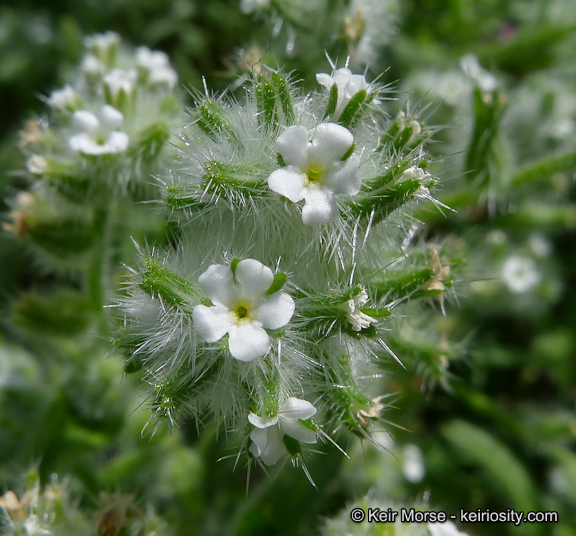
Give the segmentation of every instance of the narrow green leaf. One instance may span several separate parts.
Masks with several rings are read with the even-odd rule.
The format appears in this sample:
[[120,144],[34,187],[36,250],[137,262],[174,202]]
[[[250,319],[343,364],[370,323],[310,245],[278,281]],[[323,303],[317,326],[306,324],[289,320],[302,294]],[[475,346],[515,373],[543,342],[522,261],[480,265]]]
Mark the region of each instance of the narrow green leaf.
[[275,71],[272,74],[272,78],[273,84],[280,101],[285,123],[287,126],[294,125],[295,117],[292,99],[290,94],[288,81],[283,75]]
[[195,112],[198,126],[209,136],[214,139],[218,139],[219,136],[223,135],[234,141],[238,141],[238,137],[226,117],[226,115],[220,103],[207,97],[197,108]]
[[142,273],[142,281],[139,285],[140,289],[153,298],[157,299],[161,299],[163,303],[189,311],[192,302],[197,301],[198,292],[194,286],[188,281],[170,270],[157,260],[151,257],[146,257],[144,264],[144,269]]
[[261,124],[270,128],[277,124],[276,103],[276,93],[273,86],[263,75],[259,75],[255,87],[256,101],[259,114],[258,116]]
[[353,96],[344,109],[338,121],[343,126],[352,130],[360,120],[368,108],[374,97],[373,94],[368,95],[367,90],[364,89],[359,91]]
[[[467,422],[459,420],[453,420],[442,428],[442,433],[458,452],[462,454],[466,460],[477,464],[484,469],[493,482],[493,493],[502,494],[512,507],[521,511],[534,511],[538,510],[537,496],[533,482],[525,468],[510,449],[489,433]],[[526,525],[526,531],[531,525]]]
[[266,293],[266,295],[270,295],[273,294],[281,289],[284,285],[287,279],[287,274],[285,273],[278,273],[274,275],[274,280],[272,284]]
[[324,118],[328,118],[333,116],[336,110],[338,99],[338,89],[337,84],[334,83],[330,89],[328,101],[325,113],[324,114]]

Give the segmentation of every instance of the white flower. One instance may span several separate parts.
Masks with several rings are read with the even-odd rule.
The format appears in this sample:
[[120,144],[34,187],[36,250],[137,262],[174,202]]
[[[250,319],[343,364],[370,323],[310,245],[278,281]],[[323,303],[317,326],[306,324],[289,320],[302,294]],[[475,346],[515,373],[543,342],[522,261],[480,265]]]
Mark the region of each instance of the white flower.
[[128,148],[129,140],[128,135],[117,130],[121,126],[123,119],[123,115],[117,110],[109,105],[104,105],[99,112],[99,117],[92,113],[86,110],[79,110],[73,113],[73,125],[80,132],[69,139],[69,146],[72,150],[89,155],[99,155],[120,153],[124,151]]
[[84,45],[89,49],[97,51],[106,53],[114,46],[120,43],[120,38],[119,34],[109,31],[102,34],[97,34],[90,36],[84,37]]
[[34,154],[29,157],[26,162],[26,166],[29,172],[33,174],[37,174],[39,175],[45,173],[49,168],[49,164],[47,160],[43,157],[39,155]]
[[427,527],[431,535],[432,536],[468,536],[467,533],[460,532],[455,525],[455,524],[450,521],[447,521],[442,523],[428,523]]
[[[412,166],[404,171],[400,179],[400,183],[409,180],[416,180],[420,182],[420,187],[414,193],[415,197],[435,202],[427,186],[432,183],[432,176],[417,166]],[[446,207],[445,205],[440,205]]]
[[276,144],[278,150],[287,166],[274,171],[268,178],[268,185],[272,190],[294,202],[304,199],[305,203],[302,212],[303,222],[308,225],[322,225],[338,217],[339,211],[334,198],[335,194],[356,194],[360,190],[361,182],[359,171],[360,156],[353,155],[343,162],[342,159],[353,145],[353,134],[342,126],[332,123],[321,123],[314,129],[310,141],[307,129],[300,125],[289,127],[279,137]]
[[477,57],[472,54],[467,54],[461,58],[460,63],[461,70],[485,93],[489,93],[493,91],[497,88],[498,84],[497,78],[481,67]]
[[74,107],[79,102],[79,96],[70,85],[65,85],[62,89],[56,90],[52,92],[46,102],[51,108],[61,110],[59,111],[65,112]]
[[361,90],[370,90],[370,85],[366,81],[365,76],[352,73],[348,68],[341,68],[334,71],[332,75],[325,73],[318,73],[316,76],[317,82],[329,90],[336,83],[338,94],[337,105],[334,116],[339,116],[353,97]]
[[85,73],[89,75],[101,75],[105,70],[105,66],[103,62],[98,58],[92,54],[86,54],[82,60],[81,66],[81,70]]
[[355,296],[355,297],[348,300],[345,305],[345,309],[347,313],[347,319],[354,331],[360,331],[369,327],[371,324],[377,321],[357,308],[360,306],[365,305],[368,301],[368,296],[364,289]]
[[176,71],[170,66],[168,55],[160,51],[151,51],[148,47],[143,46],[136,48],[136,62],[138,66],[148,71],[148,81],[152,84],[166,85],[172,88],[176,85],[178,78]]
[[411,166],[410,168],[406,169],[403,173],[399,182],[403,182],[407,180],[412,180],[416,179],[424,185],[430,184],[431,180],[431,175],[419,167],[417,166]]
[[42,528],[39,525],[38,520],[36,515],[31,515],[25,520],[23,525],[27,536],[52,536],[52,532]]
[[536,263],[531,258],[512,255],[506,259],[502,267],[501,276],[509,291],[515,294],[522,294],[529,291],[541,281],[541,276],[536,267]]
[[421,482],[425,474],[425,469],[424,460],[421,449],[417,445],[411,444],[404,445],[403,455],[402,471],[406,479],[410,482],[415,484]]
[[266,8],[270,6],[270,0],[241,0],[240,5],[240,11],[243,13],[248,14],[260,9]]
[[250,436],[252,443],[249,450],[255,457],[259,457],[266,465],[273,465],[288,452],[282,439],[286,434],[302,443],[311,444],[317,442],[317,436],[315,432],[298,421],[309,419],[316,414],[316,409],[310,402],[290,396],[279,409],[275,417],[259,416],[253,413],[248,414],[248,421],[255,427]]
[[123,90],[126,95],[130,95],[138,77],[136,70],[132,69],[128,70],[118,69],[113,69],[103,77],[103,81],[109,90],[113,99],[116,100]]
[[286,325],[292,317],[295,307],[293,299],[286,292],[277,291],[269,295],[266,294],[275,279],[272,270],[255,259],[246,259],[238,262],[233,275],[231,267],[220,265],[211,265],[199,278],[199,284],[201,288],[214,305],[210,307],[203,305],[196,306],[193,311],[193,319],[196,330],[205,341],[211,343],[218,341],[229,334],[229,349],[232,356],[241,361],[251,361],[265,355],[270,347],[270,338],[265,329],[276,330]]
[[531,235],[528,242],[530,248],[534,254],[539,258],[544,258],[550,255],[552,251],[552,245],[545,236],[536,233]]

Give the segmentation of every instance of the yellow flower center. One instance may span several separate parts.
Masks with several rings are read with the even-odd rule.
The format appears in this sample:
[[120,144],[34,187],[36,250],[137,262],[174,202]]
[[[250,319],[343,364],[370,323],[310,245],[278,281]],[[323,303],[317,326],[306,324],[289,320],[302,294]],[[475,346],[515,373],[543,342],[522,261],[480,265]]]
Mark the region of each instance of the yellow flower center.
[[250,320],[250,307],[248,304],[244,303],[240,303],[235,306],[233,310],[233,311],[237,319],[237,321]]
[[324,173],[324,169],[319,166],[315,164],[312,164],[307,171],[308,183],[317,183],[317,184],[321,182],[323,173]]

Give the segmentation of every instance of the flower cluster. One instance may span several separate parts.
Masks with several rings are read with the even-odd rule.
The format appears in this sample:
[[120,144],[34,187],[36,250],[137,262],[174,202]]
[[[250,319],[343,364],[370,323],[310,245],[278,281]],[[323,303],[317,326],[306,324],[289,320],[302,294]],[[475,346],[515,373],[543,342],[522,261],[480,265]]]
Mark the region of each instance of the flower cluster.
[[241,430],[243,451],[249,460],[272,466],[287,455],[298,465],[307,446],[329,437],[323,427],[344,425],[359,437],[371,438],[372,429],[380,425],[384,386],[363,382],[375,372],[374,357],[393,353],[385,341],[384,322],[408,296],[437,294],[427,288],[437,280],[448,286],[448,275],[420,265],[422,276],[410,286],[400,284],[405,272],[390,269],[390,239],[405,240],[403,227],[396,224],[403,208],[432,198],[430,191],[436,181],[426,168],[422,146],[427,134],[416,120],[399,113],[394,120],[383,106],[380,87],[346,68],[318,75],[319,90],[306,95],[284,73],[264,67],[247,82],[245,101],[199,94],[178,146],[175,164],[160,176],[163,200],[179,230],[178,247],[165,251],[140,249],[140,259],[128,283],[128,293],[117,301],[125,317],[115,345],[127,351],[127,370],[142,370],[152,389],[150,404],[154,416],[174,421],[185,414],[204,419],[209,415],[229,429]]
[[[167,157],[163,146],[170,133],[179,123],[178,115],[181,108],[178,97],[173,90],[177,82],[177,76],[164,53],[140,47],[133,52],[123,46],[118,35],[113,31],[84,38],[86,52],[79,69],[65,86],[52,92],[44,99],[53,114],[47,129],[44,123],[36,139],[22,145],[33,163],[43,157],[42,170],[36,165],[31,173],[60,192],[69,195],[72,188],[79,197],[81,189],[97,198],[94,191],[117,190],[141,197],[143,190],[150,192],[149,177],[161,160],[165,162]],[[101,173],[99,163],[105,160],[108,170]]]

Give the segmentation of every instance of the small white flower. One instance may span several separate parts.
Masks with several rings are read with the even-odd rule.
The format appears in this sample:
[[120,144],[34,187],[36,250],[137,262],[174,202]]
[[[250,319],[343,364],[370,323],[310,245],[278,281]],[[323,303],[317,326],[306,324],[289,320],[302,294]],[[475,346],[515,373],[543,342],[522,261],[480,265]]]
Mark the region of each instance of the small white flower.
[[199,284],[201,288],[214,305],[210,307],[203,305],[196,306],[193,311],[193,319],[196,330],[206,342],[211,343],[218,341],[229,334],[229,349],[232,356],[241,361],[251,361],[265,355],[270,347],[270,338],[265,329],[276,330],[286,325],[292,317],[295,307],[292,297],[284,292],[277,291],[272,294],[266,295],[274,280],[274,275],[271,269],[254,259],[245,259],[238,263],[233,274],[230,267],[222,265],[211,265],[199,278]]
[[353,134],[342,126],[332,123],[321,123],[314,129],[310,141],[307,129],[300,125],[289,127],[279,137],[276,143],[277,148],[287,166],[272,172],[268,179],[268,185],[272,190],[294,202],[305,201],[302,213],[303,222],[308,225],[321,225],[338,218],[339,212],[334,196],[338,194],[356,194],[360,190],[361,182],[359,171],[360,157],[354,154],[344,161],[342,159],[353,145]]
[[26,162],[26,167],[30,173],[39,175],[45,173],[49,168],[49,164],[47,160],[43,157],[39,155],[31,155]]
[[142,46],[137,48],[136,53],[136,62],[138,66],[148,71],[148,80],[151,84],[166,85],[171,88],[175,86],[178,80],[178,76],[176,72],[170,65],[168,55],[160,51],[151,51],[148,47]]
[[338,99],[334,116],[339,116],[353,97],[361,90],[366,90],[369,92],[371,86],[366,81],[365,76],[352,73],[348,68],[341,68],[334,71],[332,75],[325,73],[319,73],[315,76],[319,84],[330,90],[335,83],[338,91]]
[[364,289],[355,296],[355,297],[348,300],[345,305],[345,309],[347,313],[347,319],[354,331],[360,331],[369,327],[371,324],[377,321],[357,308],[360,306],[365,305],[368,301],[368,296]]
[[402,471],[406,479],[410,482],[415,484],[421,482],[425,474],[425,469],[424,460],[421,449],[417,445],[411,444],[404,445],[403,455]]
[[103,81],[109,90],[112,97],[115,101],[123,90],[126,95],[130,95],[137,80],[137,71],[133,69],[128,70],[118,69],[113,69],[103,77]]
[[65,85],[62,89],[56,90],[51,93],[49,98],[46,101],[51,108],[59,110],[63,112],[69,111],[72,108],[79,102],[79,96],[70,85]]
[[407,180],[413,180],[415,179],[422,183],[425,186],[431,182],[431,175],[419,167],[417,166],[411,166],[403,172],[401,177],[400,182],[403,182]]
[[317,434],[298,420],[307,420],[314,416],[317,410],[310,402],[290,396],[279,409],[277,415],[273,417],[265,416],[261,417],[251,412],[248,416],[249,422],[255,427],[250,436],[252,443],[249,450],[255,457],[259,457],[266,465],[273,465],[288,452],[282,439],[286,434],[302,443],[311,444],[317,442]]
[[498,85],[497,78],[481,67],[477,57],[472,54],[467,54],[461,58],[460,63],[461,70],[485,93],[490,93],[496,89]]
[[240,5],[240,11],[243,13],[248,14],[260,9],[268,8],[270,5],[270,0],[241,0]]
[[540,234],[536,233],[531,235],[528,242],[531,250],[538,258],[543,258],[547,257],[551,254],[552,250],[552,246],[549,240],[544,236]]
[[81,64],[81,70],[88,75],[102,75],[105,70],[105,66],[103,62],[98,58],[92,54],[86,54],[83,58]]
[[31,515],[25,520],[23,525],[27,536],[52,536],[52,532],[42,528],[39,525],[38,520],[36,515]]
[[502,267],[501,277],[508,288],[513,294],[522,294],[528,292],[540,282],[542,278],[533,259],[516,255],[512,255],[507,258]]
[[120,153],[128,149],[129,139],[126,133],[116,130],[121,126],[123,119],[123,115],[117,110],[109,105],[104,105],[99,112],[99,117],[87,110],[79,110],[73,113],[73,125],[80,132],[69,139],[69,147],[73,150],[88,155],[99,155]]
[[467,533],[460,532],[455,525],[455,524],[450,521],[447,521],[442,523],[428,523],[427,526],[429,532],[431,536],[468,536]]
[[120,44],[120,38],[119,34],[109,31],[102,34],[97,34],[90,36],[84,37],[84,44],[88,49],[93,50],[100,52],[106,53],[114,46]]

